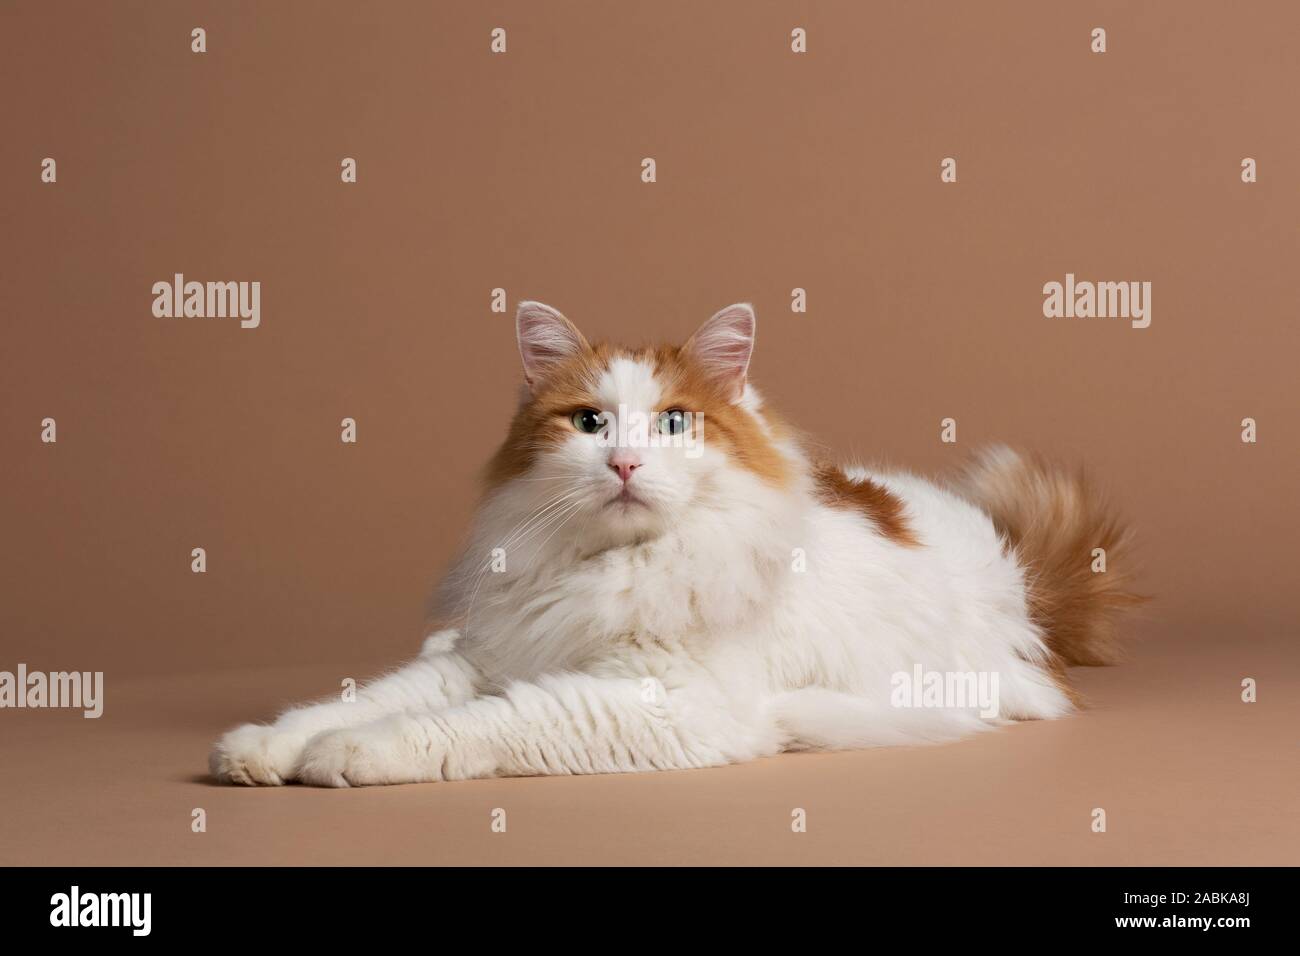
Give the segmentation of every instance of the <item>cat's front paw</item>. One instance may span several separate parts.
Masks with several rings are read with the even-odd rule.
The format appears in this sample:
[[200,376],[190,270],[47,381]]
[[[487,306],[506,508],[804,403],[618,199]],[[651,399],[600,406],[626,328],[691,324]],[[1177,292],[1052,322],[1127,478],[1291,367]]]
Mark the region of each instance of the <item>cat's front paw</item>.
[[246,724],[228,732],[217,741],[210,754],[209,764],[212,774],[220,782],[252,786],[259,785],[279,786],[292,779],[305,740],[301,735],[286,732],[271,726],[256,724]]
[[328,731],[313,737],[304,748],[297,770],[297,779],[304,784],[328,787],[351,787],[433,781],[442,779],[440,750],[417,723],[404,717],[392,717],[359,727]]

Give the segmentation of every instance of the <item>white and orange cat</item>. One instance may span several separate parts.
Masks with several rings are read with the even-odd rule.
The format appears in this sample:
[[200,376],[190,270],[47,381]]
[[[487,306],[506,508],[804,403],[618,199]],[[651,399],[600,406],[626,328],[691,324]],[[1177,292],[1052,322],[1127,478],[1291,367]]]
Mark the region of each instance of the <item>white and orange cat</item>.
[[[1074,708],[1064,665],[1106,663],[1115,657],[1112,612],[1139,600],[1127,590],[1126,533],[1082,479],[1000,448],[986,452],[948,486],[898,472],[839,467],[812,458],[798,437],[767,410],[746,377],[756,330],[753,308],[736,304],[717,313],[683,346],[633,350],[590,344],[573,324],[549,306],[526,301],[518,307],[517,330],[526,387],[508,436],[490,465],[468,545],[439,591],[437,624],[416,660],[358,690],[357,699],[294,707],[269,725],[246,724],[222,736],[211,754],[211,771],[222,781],[246,784],[372,785],[498,776],[627,772],[717,766],[798,749],[851,748],[948,740],[1010,720],[1060,717]],[[899,699],[900,676],[992,675],[998,702]],[[1107,570],[1094,574],[1095,548],[1106,549]]]

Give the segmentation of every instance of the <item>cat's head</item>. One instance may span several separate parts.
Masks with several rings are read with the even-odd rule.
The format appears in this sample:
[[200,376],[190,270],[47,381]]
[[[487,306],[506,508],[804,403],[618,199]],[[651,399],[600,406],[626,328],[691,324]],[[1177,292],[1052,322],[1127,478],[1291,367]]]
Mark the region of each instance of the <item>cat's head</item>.
[[649,538],[706,512],[713,514],[753,501],[766,489],[780,489],[790,481],[791,462],[782,448],[780,431],[763,411],[746,378],[755,339],[755,313],[747,303],[729,306],[708,319],[684,345],[631,349],[591,343],[557,310],[537,302],[521,302],[517,312],[517,335],[525,382],[521,403],[506,440],[488,467],[489,488],[509,491],[521,502],[548,507],[554,515],[572,511],[574,531],[613,542]]

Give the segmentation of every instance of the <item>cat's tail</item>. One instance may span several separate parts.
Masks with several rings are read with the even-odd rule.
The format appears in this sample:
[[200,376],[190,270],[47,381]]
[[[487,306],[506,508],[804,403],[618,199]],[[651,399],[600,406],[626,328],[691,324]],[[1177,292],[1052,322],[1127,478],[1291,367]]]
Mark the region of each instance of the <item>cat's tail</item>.
[[1080,470],[1070,471],[1017,453],[1003,446],[994,446],[977,455],[958,480],[957,489],[986,512],[1026,570],[1031,619],[1043,629],[1048,647],[1067,664],[1098,665],[1115,663],[1120,658],[1115,614],[1147,600],[1133,590],[1132,533]]

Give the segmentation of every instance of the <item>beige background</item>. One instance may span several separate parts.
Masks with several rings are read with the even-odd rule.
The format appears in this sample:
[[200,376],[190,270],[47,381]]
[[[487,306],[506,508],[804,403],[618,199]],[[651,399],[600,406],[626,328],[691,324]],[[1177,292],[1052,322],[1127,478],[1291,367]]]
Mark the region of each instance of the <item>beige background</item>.
[[[1295,380],[1300,131],[1295,121],[1297,8],[1288,3],[380,3],[16,3],[0,11],[3,373],[0,377],[0,668],[105,670],[107,716],[2,712],[0,861],[59,862],[1297,862],[1295,541],[1300,528]],[[760,315],[753,376],[772,403],[835,452],[938,471],[981,442],[1000,440],[1088,463],[1141,528],[1146,586],[1158,599],[1133,626],[1134,662],[1081,677],[1095,705],[1087,715],[944,748],[784,758],[740,768],[653,777],[483,782],[347,794],[215,790],[201,781],[208,741],[225,726],[372,673],[416,649],[423,600],[465,530],[479,467],[503,435],[519,376],[510,318],[488,310],[493,287],[556,304],[594,338],[680,339],[722,304],[750,299]],[[1041,287],[1069,271],[1081,279],[1152,281],[1153,324],[1043,318]],[[151,285],[179,271],[194,280],[260,280],[263,324],[153,318]],[[789,807],[822,808],[804,838],[789,834]],[[487,811],[511,800],[510,836],[488,835]],[[1092,806],[1113,808],[1106,837],[1086,832]],[[208,834],[188,833],[192,806],[214,813]],[[1260,680],[1259,704],[1236,702],[1243,676]],[[492,27],[508,29],[508,54],[487,52]],[[358,419],[359,444],[339,443],[342,417]],[[939,421],[957,418],[960,443],[940,444]],[[939,162],[957,157],[959,183],[939,183]],[[43,417],[58,419],[58,445],[38,441]],[[342,157],[358,159],[359,183],[339,182]],[[791,288],[808,289],[809,313],[790,313]],[[793,26],[809,30],[808,54],[789,51]],[[1244,416],[1259,421],[1258,445],[1238,440]],[[1093,26],[1108,29],[1108,53],[1088,51]],[[190,53],[192,27],[208,29],[208,53]],[[1259,161],[1259,183],[1239,181],[1244,156]],[[195,546],[208,549],[208,574],[188,570]],[[58,160],[58,184],[38,180],[45,156]],[[639,181],[644,156],[658,161],[658,183]]]

